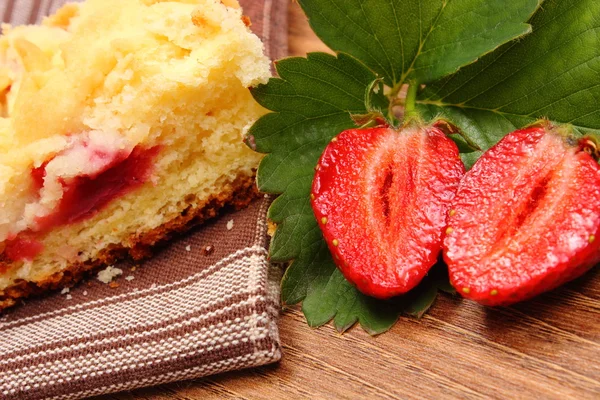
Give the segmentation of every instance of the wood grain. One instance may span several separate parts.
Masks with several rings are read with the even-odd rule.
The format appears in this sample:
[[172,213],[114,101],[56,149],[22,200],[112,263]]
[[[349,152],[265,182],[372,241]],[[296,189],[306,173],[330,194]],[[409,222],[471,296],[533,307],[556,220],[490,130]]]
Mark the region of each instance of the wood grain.
[[[486,309],[472,302],[445,295],[440,296],[430,313],[419,320],[402,317],[391,332],[372,338],[357,327],[340,336],[330,325],[316,330],[308,327],[298,307],[283,310],[280,326],[284,357],[279,365],[225,374],[196,381],[168,385],[105,397],[100,399],[139,400],[247,399],[362,398],[393,399],[451,398],[469,399],[490,398],[600,399],[600,274],[597,268],[585,276],[560,289],[511,308]],[[304,55],[308,52],[327,50],[310,29],[297,3],[290,6],[290,50],[292,55]]]

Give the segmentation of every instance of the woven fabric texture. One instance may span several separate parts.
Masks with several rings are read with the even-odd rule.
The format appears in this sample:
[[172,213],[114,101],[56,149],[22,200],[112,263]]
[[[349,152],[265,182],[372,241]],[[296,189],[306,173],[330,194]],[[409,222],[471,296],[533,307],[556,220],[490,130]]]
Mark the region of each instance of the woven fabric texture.
[[[0,399],[74,399],[204,376],[226,371],[262,365],[280,360],[281,354],[277,325],[281,271],[267,262],[266,212],[271,199],[266,197],[254,202],[244,211],[230,211],[173,241],[141,266],[125,263],[116,266],[124,272],[111,287],[92,278],[70,290],[31,300],[0,315]],[[251,17],[253,31],[264,40],[266,53],[273,59],[285,56],[287,51],[287,0],[240,0],[245,14]],[[62,5],[65,0],[0,0],[0,18],[13,24],[36,23]]]

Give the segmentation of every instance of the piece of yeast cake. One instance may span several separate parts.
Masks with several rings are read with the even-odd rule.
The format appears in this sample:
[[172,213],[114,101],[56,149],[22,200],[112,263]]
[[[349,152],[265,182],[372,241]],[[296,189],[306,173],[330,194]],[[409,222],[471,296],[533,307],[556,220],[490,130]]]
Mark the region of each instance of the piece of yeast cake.
[[260,41],[247,27],[248,21],[235,0],[88,0],[84,3],[67,5],[39,26],[4,27],[0,43],[0,256],[0,309],[11,306],[17,299],[39,291],[71,284],[86,271],[128,255],[138,259],[148,255],[148,247],[191,224],[215,215],[218,209],[227,204],[245,206],[254,195],[253,173],[261,157],[242,144],[243,131],[265,112],[252,98],[248,88],[267,81],[271,72]]

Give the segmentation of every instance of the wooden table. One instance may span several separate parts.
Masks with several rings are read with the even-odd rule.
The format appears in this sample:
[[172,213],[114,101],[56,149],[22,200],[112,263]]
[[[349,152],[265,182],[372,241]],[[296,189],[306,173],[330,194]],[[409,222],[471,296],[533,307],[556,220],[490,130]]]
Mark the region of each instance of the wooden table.
[[[172,400],[217,399],[382,398],[513,398],[600,399],[600,272],[597,268],[579,280],[530,302],[510,308],[486,309],[472,302],[441,294],[431,311],[420,320],[402,317],[391,332],[372,338],[357,327],[341,336],[330,325],[314,330],[308,327],[298,307],[284,310],[279,324],[285,359],[278,365],[225,374],[196,381],[179,383],[101,398],[104,399],[168,399]],[[292,55],[303,55],[308,51],[318,51],[327,49],[311,32],[297,4],[290,5],[290,51]]]

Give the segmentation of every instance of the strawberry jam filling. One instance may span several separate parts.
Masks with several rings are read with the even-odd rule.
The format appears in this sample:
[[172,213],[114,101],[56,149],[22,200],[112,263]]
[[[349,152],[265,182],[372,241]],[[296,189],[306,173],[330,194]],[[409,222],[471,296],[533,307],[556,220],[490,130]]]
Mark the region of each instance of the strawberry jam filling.
[[[36,233],[46,232],[56,227],[81,222],[94,216],[105,207],[114,199],[122,196],[142,185],[150,179],[154,159],[160,150],[160,146],[144,149],[138,146],[129,154],[122,152],[110,154],[102,151],[95,151],[89,156],[101,158],[105,161],[103,168],[91,174],[82,175],[67,179],[59,178],[59,182],[63,189],[63,196],[51,214],[36,218]],[[14,261],[31,260],[37,256],[43,249],[43,244],[31,237],[31,231],[19,235],[15,238],[6,242],[5,256]],[[31,172],[35,187],[40,191],[44,185],[44,181],[49,160]]]
[[38,231],[47,231],[57,226],[72,224],[90,218],[103,209],[110,201],[127,193],[145,183],[151,177],[152,162],[159,150],[158,146],[148,149],[143,149],[136,147],[128,157],[122,153],[115,155],[104,171],[100,171],[93,175],[78,176],[67,181],[60,180],[64,192],[61,200],[53,213],[37,219]]
[[37,255],[43,251],[43,244],[35,239],[23,236],[7,242],[4,255],[5,254],[7,258],[11,260],[26,261],[30,261],[34,259]]

